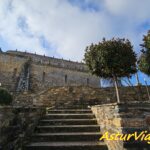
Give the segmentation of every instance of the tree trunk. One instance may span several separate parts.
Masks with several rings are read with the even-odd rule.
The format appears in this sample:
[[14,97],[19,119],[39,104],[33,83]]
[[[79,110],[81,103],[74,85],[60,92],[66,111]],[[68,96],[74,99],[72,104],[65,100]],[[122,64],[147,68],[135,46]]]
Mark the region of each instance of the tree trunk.
[[120,99],[119,92],[118,88],[117,77],[114,77],[114,80],[116,92],[117,99],[117,103],[120,103]]
[[139,86],[140,85],[138,73],[134,74],[136,75],[137,86]]
[[145,84],[148,96],[149,101],[150,99],[150,95],[147,82],[145,79]]

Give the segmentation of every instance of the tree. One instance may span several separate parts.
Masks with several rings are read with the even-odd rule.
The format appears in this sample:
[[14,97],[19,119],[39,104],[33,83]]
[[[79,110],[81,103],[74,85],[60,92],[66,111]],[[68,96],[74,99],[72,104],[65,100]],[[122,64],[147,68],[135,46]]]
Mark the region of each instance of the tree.
[[150,75],[150,29],[145,37],[144,35],[143,41],[143,45],[142,43],[141,45],[143,49],[141,51],[142,53],[140,57],[138,62],[138,66],[141,72],[142,72],[148,75],[149,77]]
[[100,77],[102,77],[108,79],[113,79],[115,85],[117,100],[118,104],[120,101],[117,79],[123,77],[130,77],[132,73],[133,74],[136,73],[136,55],[134,51],[133,52],[133,47],[130,42],[129,40],[121,39],[117,38],[117,39],[114,38],[106,41],[104,38],[101,43],[100,41],[98,44],[92,44],[86,48],[84,58],[84,60],[92,74],[94,74]]

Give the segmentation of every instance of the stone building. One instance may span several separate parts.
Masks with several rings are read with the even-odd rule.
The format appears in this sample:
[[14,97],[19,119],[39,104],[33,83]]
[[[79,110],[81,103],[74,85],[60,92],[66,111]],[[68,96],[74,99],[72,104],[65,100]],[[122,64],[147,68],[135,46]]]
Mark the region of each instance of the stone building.
[[1,85],[11,91],[29,91],[27,90],[36,91],[34,92],[39,91],[46,89],[50,87],[59,86],[78,86],[80,85],[94,87],[100,87],[100,79],[97,77],[90,74],[89,71],[87,67],[84,63],[80,63],[51,57],[43,56],[31,53],[16,51],[8,51],[6,52],[1,52],[0,55],[0,81]]

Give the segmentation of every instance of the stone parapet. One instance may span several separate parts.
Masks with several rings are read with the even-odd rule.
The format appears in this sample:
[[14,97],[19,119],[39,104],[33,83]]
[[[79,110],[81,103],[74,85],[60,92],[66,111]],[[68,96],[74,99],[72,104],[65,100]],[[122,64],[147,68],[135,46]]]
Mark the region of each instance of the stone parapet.
[[[52,87],[47,90],[40,92],[34,96],[34,105],[38,105],[38,104],[46,106],[51,106],[53,102],[59,103],[62,101],[68,102],[75,101],[80,101],[82,98],[83,103],[89,105],[103,104],[116,102],[117,101],[116,98],[115,88],[95,88],[87,86],[66,86],[62,87]],[[148,99],[148,97],[146,91],[146,87],[142,86],[144,87],[139,88],[142,90],[140,92],[138,87],[120,87],[119,90],[120,92],[121,102],[127,102],[125,103],[136,101],[147,101]],[[138,97],[138,92],[141,95],[139,96]]]
[[[128,104],[123,103],[119,104],[116,103],[99,105],[95,106],[92,107],[92,110],[96,117],[101,129],[103,135],[107,135],[104,133],[108,132],[109,135],[118,133],[121,134],[133,134],[137,131],[137,134],[144,132],[150,134],[150,102],[133,102]],[[145,141],[135,141],[132,137],[127,143],[126,139],[125,141],[117,140],[105,140],[109,148],[109,150],[149,150],[150,148],[150,144],[149,144]],[[149,143],[150,141],[150,135],[149,137]]]
[[9,149],[17,150],[23,146],[25,141],[28,139],[34,130],[39,120],[45,113],[45,109],[41,107],[20,107],[4,106],[0,106],[0,149],[5,150],[11,150]]

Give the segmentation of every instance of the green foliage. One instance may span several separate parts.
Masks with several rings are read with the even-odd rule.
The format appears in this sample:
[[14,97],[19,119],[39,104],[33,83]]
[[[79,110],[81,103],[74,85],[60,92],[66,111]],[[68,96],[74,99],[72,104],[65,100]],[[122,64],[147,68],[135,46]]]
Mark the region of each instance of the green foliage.
[[150,29],[147,34],[148,35],[144,35],[143,41],[144,43],[140,45],[147,51],[150,50]]
[[0,105],[7,105],[11,104],[11,103],[13,99],[12,97],[7,90],[0,88]]
[[150,64],[148,63],[146,54],[143,53],[140,57],[138,63],[138,67],[140,71],[150,76]]
[[143,41],[144,43],[140,45],[145,49],[142,49],[142,53],[139,59],[138,63],[138,67],[140,70],[141,71],[146,74],[150,76],[150,29],[145,37],[144,35]]
[[84,60],[92,73],[100,77],[106,78],[121,77],[128,77],[132,74],[136,73],[136,55],[134,51],[133,52],[133,47],[130,42],[129,40],[121,39],[118,38],[116,39],[113,38],[112,40],[107,40],[107,42],[104,38],[103,41],[97,44],[92,44],[86,48],[85,52],[85,56]]

